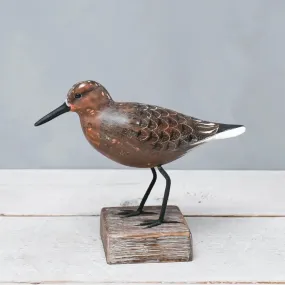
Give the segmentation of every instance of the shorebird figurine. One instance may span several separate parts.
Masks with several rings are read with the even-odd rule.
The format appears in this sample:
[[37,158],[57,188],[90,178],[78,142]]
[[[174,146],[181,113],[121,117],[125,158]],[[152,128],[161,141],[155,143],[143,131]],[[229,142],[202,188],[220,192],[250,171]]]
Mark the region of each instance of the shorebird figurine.
[[152,180],[139,206],[136,211],[124,211],[120,214],[129,217],[144,214],[143,207],[156,181],[157,176],[155,168],[163,175],[166,181],[166,186],[160,214],[158,220],[147,220],[139,225],[149,227],[154,227],[166,222],[164,218],[172,180],[162,166],[185,155],[190,150],[209,141],[237,136],[245,132],[245,127],[241,125],[225,124],[203,120],[165,108],[153,105],[130,102],[115,102],[107,91],[100,83],[90,80],[75,83],[68,92],[66,101],[59,107],[35,123],[35,126],[39,126],[69,111],[76,112],[79,116],[83,132],[89,143],[98,151],[110,159],[125,166],[151,169],[153,176]]

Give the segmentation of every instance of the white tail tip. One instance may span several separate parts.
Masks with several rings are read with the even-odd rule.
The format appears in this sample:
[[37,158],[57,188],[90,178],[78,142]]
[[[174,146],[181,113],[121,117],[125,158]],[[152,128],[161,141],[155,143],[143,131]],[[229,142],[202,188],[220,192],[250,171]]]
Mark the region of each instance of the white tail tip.
[[212,137],[214,138],[212,139],[225,139],[238,136],[244,133],[246,130],[245,126],[241,126],[233,129],[226,130],[222,132],[218,133]]

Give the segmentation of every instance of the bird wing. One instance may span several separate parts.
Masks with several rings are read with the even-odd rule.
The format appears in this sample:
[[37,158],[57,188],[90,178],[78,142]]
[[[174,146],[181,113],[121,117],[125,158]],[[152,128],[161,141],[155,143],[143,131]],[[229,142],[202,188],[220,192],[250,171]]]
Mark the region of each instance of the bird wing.
[[204,142],[208,138],[216,134],[219,128],[219,124],[202,120],[182,114],[172,110],[153,105],[149,105],[137,103],[133,104],[128,108],[128,112],[131,117],[131,124],[136,133],[137,139],[145,144],[149,144],[153,150],[182,151],[186,151],[191,148]]

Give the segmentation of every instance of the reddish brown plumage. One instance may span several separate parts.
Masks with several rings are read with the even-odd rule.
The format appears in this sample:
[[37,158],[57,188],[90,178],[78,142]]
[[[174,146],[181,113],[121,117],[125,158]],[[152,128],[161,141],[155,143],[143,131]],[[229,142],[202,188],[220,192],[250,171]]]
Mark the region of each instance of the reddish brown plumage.
[[[192,148],[202,143],[205,138],[212,136],[218,131],[219,124],[200,120],[168,109],[157,106],[138,103],[124,102],[115,102],[104,87],[95,81],[84,81],[76,84],[71,88],[68,94],[67,104],[70,106],[71,110],[78,113],[83,131],[90,144],[101,153],[111,159],[121,164],[133,167],[147,168],[165,164],[175,160],[187,153]],[[82,94],[81,98],[76,99],[75,94]]]

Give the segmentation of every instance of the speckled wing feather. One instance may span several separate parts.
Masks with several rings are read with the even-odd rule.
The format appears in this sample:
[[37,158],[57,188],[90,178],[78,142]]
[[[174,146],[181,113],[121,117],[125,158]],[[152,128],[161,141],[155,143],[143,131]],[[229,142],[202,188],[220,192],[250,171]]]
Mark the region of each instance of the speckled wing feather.
[[145,144],[149,144],[153,150],[181,151],[185,151],[201,143],[206,139],[214,135],[218,131],[219,125],[213,122],[203,121],[193,117],[187,116],[169,109],[167,109],[152,105],[148,105],[136,103],[129,104],[129,106],[125,105],[126,111],[132,123],[133,128],[132,131],[136,132],[137,139]]

